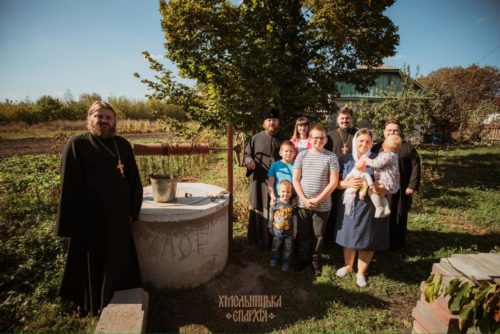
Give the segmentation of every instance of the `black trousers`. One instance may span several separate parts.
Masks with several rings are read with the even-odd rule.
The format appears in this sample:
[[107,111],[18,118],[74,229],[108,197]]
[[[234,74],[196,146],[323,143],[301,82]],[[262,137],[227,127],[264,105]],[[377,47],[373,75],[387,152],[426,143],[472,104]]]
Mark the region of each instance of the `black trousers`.
[[299,220],[298,225],[298,232],[297,236],[298,246],[297,260],[300,262],[310,262],[313,257],[319,257],[322,251],[324,242],[324,234],[330,211],[318,212],[308,209],[300,208],[298,211],[298,216]]

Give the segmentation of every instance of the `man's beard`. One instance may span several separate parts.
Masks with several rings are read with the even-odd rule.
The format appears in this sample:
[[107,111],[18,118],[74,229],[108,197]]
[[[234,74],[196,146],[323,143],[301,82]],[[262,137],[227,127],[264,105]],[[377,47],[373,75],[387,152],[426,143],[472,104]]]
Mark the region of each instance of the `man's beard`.
[[278,128],[277,126],[273,128],[272,128],[269,126],[265,128],[266,133],[270,135],[274,135],[278,132]]
[[116,132],[116,124],[110,127],[105,127],[101,128],[99,125],[95,125],[88,121],[87,125],[87,129],[94,135],[101,138],[108,138],[113,136]]

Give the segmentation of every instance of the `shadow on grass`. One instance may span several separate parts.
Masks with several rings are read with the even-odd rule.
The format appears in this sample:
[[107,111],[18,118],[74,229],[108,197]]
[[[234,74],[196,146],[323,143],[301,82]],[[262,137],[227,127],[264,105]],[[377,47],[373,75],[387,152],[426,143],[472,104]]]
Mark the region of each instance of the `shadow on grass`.
[[[164,289],[150,290],[150,300],[148,326],[148,332],[267,332],[283,329],[296,324],[302,320],[326,318],[332,303],[344,305],[351,308],[364,308],[387,309],[388,305],[385,301],[359,289],[347,290],[335,284],[328,277],[323,281],[313,282],[311,269],[300,272],[282,272],[277,268],[268,268],[268,253],[256,251],[248,259],[242,260],[240,256],[248,251],[240,249],[232,253],[230,261],[224,273],[207,284],[193,289],[176,291]],[[257,314],[252,312],[260,307],[229,307],[220,301],[222,297],[241,296],[281,296],[281,304],[277,307],[268,308]],[[255,271],[259,272],[256,279]]]
[[472,235],[465,232],[443,232],[419,230],[420,231],[409,231],[407,237],[406,249],[398,251],[388,251],[376,253],[376,260],[370,268],[370,275],[384,274],[388,278],[409,284],[418,284],[422,281],[428,278],[431,272],[433,263],[439,262],[441,258],[450,256],[457,253],[468,253],[489,252],[500,246],[500,234],[494,233],[479,235]]
[[448,187],[479,187],[485,189],[500,189],[500,170],[496,167],[500,165],[500,155],[490,153],[476,154],[471,154],[463,156],[444,156],[442,151],[436,162],[436,158],[435,154],[423,154],[422,159],[429,166],[443,176],[437,183],[439,185],[445,185]]
[[[400,309],[404,310],[402,317],[407,315],[418,298],[412,293],[379,299],[374,291],[359,289],[352,282],[334,278],[335,269],[341,267],[343,263],[341,246],[329,244],[324,255],[327,272],[318,280],[314,281],[311,272],[308,268],[302,272],[282,272],[277,268],[268,268],[268,253],[252,249],[238,242],[231,252],[229,264],[220,276],[208,283],[198,288],[177,291],[162,289],[150,290],[150,300],[148,326],[148,332],[266,332],[295,327],[303,321],[298,328],[305,331],[313,331],[311,319],[325,319],[337,307],[352,309],[354,314],[359,309],[374,310],[389,310],[395,312]],[[406,250],[391,252],[377,252],[368,272],[369,277],[377,277],[384,278],[377,285],[385,284],[384,279],[402,283],[413,289],[430,275],[433,263],[439,262],[441,258],[450,256],[455,253],[467,253],[488,252],[499,246],[500,234],[473,235],[455,232],[417,231],[409,231]],[[262,314],[250,313],[257,308],[235,307],[227,307],[220,305],[221,297],[242,295],[282,296],[281,306],[274,308],[269,308]],[[406,301],[393,300],[405,297]],[[246,315],[253,320],[244,319]],[[378,285],[375,289],[384,288]]]

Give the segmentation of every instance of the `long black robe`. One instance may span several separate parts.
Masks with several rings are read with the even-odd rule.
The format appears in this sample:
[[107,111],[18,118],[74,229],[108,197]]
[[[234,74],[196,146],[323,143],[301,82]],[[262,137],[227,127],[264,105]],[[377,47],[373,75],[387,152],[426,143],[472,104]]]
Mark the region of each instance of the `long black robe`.
[[[405,192],[407,188],[411,188],[416,192],[419,188],[421,173],[420,158],[415,148],[408,141],[403,141],[399,154],[400,189],[397,193],[392,195],[390,203],[391,208],[390,223],[390,250],[397,250],[403,248],[405,245],[407,230],[408,213],[411,208],[412,200],[412,196],[408,196]],[[381,150],[382,142],[373,146],[372,151],[377,153]]]
[[249,210],[248,232],[247,236],[249,244],[257,245],[263,249],[269,248],[271,240],[268,230],[268,221],[269,199],[266,183],[268,172],[271,164],[275,161],[280,160],[279,151],[281,141],[287,138],[280,134],[271,136],[262,131],[251,138],[245,149],[245,164],[251,158],[256,164],[255,170],[247,170],[247,175],[249,179],[250,204]]
[[[346,130],[342,130],[339,128],[328,132],[327,143],[324,148],[336,154],[339,162],[343,156],[352,154],[352,141],[354,136],[358,129],[354,127]],[[336,227],[336,221],[338,220],[342,221],[343,217],[338,217],[338,205],[342,198],[343,192],[337,189],[335,189],[331,196],[332,198],[332,207],[325,231],[324,236],[326,241],[335,241]],[[342,152],[343,144],[345,140],[349,151],[345,154]]]
[[113,138],[101,139],[102,144],[88,132],[71,138],[64,149],[61,166],[61,195],[55,231],[58,236],[70,238],[66,265],[60,289],[60,296],[75,302],[83,313],[89,312],[94,316],[107,305],[115,291],[132,288],[140,287],[140,277],[136,251],[132,237],[129,219],[137,220],[140,212],[143,191],[138,170],[131,146],[127,140],[118,136],[114,136],[120,157],[124,165],[125,177],[122,176],[117,168],[118,161]]

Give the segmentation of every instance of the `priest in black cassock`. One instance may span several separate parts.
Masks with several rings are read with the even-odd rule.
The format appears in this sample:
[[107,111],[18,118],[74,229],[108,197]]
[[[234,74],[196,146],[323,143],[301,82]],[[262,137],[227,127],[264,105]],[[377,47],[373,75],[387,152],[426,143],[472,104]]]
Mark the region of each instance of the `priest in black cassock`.
[[279,133],[279,110],[272,107],[265,107],[262,112],[263,118],[263,125],[264,131],[258,133],[252,136],[245,149],[245,163],[247,167],[247,176],[249,180],[250,203],[249,208],[248,235],[248,244],[259,246],[262,250],[270,248],[272,238],[271,238],[267,228],[268,220],[269,198],[266,183],[270,166],[273,162],[280,160],[279,151],[281,140],[288,139]]
[[[413,193],[418,190],[420,182],[421,173],[420,158],[415,148],[407,141],[403,139],[399,155],[400,189],[396,194],[391,195],[390,200],[391,215],[390,216],[390,250],[398,250],[404,248],[406,239],[408,214],[411,207]],[[395,134],[401,136],[401,128],[400,123],[396,120],[390,120],[386,122],[384,129],[384,137]],[[377,153],[381,150],[382,143],[373,146],[372,151]]]
[[140,276],[137,255],[132,236],[130,223],[138,218],[141,209],[143,189],[133,152],[130,143],[122,137],[115,135],[116,123],[116,115],[110,104],[98,100],[89,109],[87,117],[88,132],[69,139],[62,156],[61,173],[61,194],[55,232],[58,236],[70,238],[66,265],[60,289],[60,296],[77,304],[81,315],[90,314],[97,315],[109,302],[115,291],[140,287]]
[[[352,154],[352,143],[355,133],[359,130],[353,126],[353,110],[347,106],[344,106],[339,109],[336,120],[338,125],[337,129],[328,132],[327,139],[327,144],[325,145],[325,149],[332,151],[337,157],[340,163],[341,157]],[[332,207],[325,232],[324,236],[327,241],[334,241],[336,232],[335,229],[337,219],[341,219],[344,217],[337,217],[337,212],[342,211],[338,209],[338,205],[342,205],[340,197],[344,192],[336,188],[332,195]]]
[[327,144],[325,145],[325,149],[329,150],[336,154],[339,161],[344,156],[352,153],[352,140],[354,136],[358,129],[353,126],[353,110],[347,106],[343,106],[343,107],[339,109],[336,121],[337,121],[338,127],[337,129],[328,132]]

